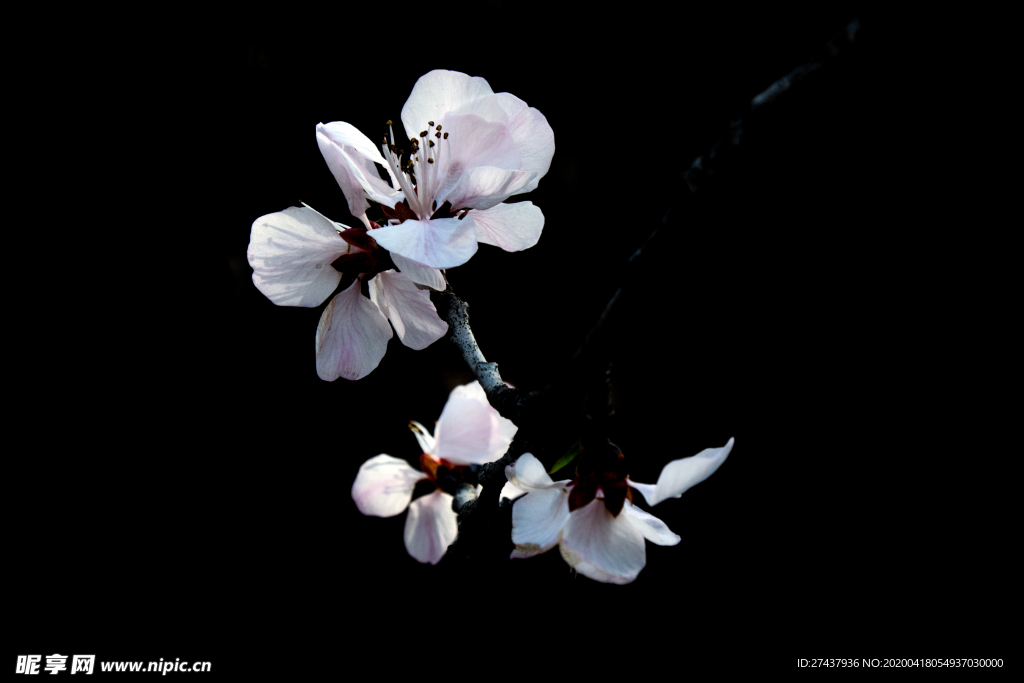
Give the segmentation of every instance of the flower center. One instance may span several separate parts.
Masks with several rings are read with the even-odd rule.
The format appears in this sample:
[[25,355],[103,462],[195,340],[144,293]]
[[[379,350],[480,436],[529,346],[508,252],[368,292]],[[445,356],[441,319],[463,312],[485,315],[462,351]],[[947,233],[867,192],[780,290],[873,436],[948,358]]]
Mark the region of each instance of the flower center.
[[382,144],[382,153],[399,183],[411,210],[419,220],[429,220],[437,209],[436,200],[442,178],[439,170],[441,161],[448,153],[448,132],[442,133],[442,124],[435,125],[433,121],[428,121],[425,129],[409,141],[409,151],[396,145],[391,120],[387,122],[390,134],[390,144],[386,136]]
[[475,479],[469,482],[471,471],[469,467],[456,465],[446,460],[425,452],[420,455],[420,468],[427,476],[430,481],[435,483],[437,487],[449,494],[454,495],[463,483],[475,483]]

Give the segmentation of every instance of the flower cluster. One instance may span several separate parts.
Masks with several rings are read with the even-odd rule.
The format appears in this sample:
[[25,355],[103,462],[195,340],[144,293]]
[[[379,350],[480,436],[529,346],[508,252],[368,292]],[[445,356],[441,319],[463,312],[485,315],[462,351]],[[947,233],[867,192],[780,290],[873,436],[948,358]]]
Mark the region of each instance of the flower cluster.
[[[478,381],[453,389],[435,427],[433,436],[419,423],[411,421],[410,426],[422,450],[419,471],[405,461],[383,453],[368,460],[360,468],[352,488],[352,497],[359,510],[366,515],[390,517],[409,509],[404,531],[405,546],[409,554],[419,562],[437,564],[457,535],[456,515],[452,508],[453,494],[465,481],[470,467],[498,460],[505,452],[518,429],[512,422],[502,417],[489,404],[484,391]],[[412,497],[416,483],[426,479],[436,484],[435,492],[412,501]]]
[[[316,135],[322,154],[347,199],[351,214],[371,226],[366,214],[371,202],[379,203],[388,223],[372,232],[378,244],[391,252],[399,269],[409,260],[432,268],[450,268],[466,263],[482,242],[515,252],[535,245],[545,222],[542,212],[530,202],[502,204],[509,197],[534,190],[548,170],[554,151],[554,135],[543,114],[509,93],[494,93],[485,79],[451,71],[435,70],[419,78],[401,112],[405,137],[395,137],[393,124],[388,120],[389,134],[381,143],[379,152],[371,140],[346,121],[316,125]],[[388,182],[379,177],[374,164],[380,164],[388,174]]]
[[623,584],[632,582],[646,564],[645,538],[659,545],[675,545],[681,540],[663,521],[633,505],[632,490],[639,491],[651,507],[671,497],[679,498],[689,488],[710,476],[725,461],[735,441],[731,439],[723,448],[706,449],[692,457],[673,461],[664,467],[656,485],[636,483],[627,478],[622,455],[617,448],[582,460],[575,478],[554,482],[537,458],[527,452],[506,468],[506,483],[499,497],[513,499],[512,524],[513,558],[528,558],[547,551],[557,544],[564,560],[579,573],[601,582]]
[[[346,121],[316,125],[316,141],[352,212],[364,225],[352,229],[328,219],[306,206],[262,216],[253,223],[247,255],[256,287],[277,305],[315,307],[336,293],[322,314],[316,336],[316,368],[321,379],[360,379],[377,367],[392,336],[390,321],[403,344],[420,350],[443,336],[447,329],[430,300],[427,289],[444,290],[443,269],[465,264],[483,242],[516,252],[537,243],[545,221],[542,212],[529,201],[503,205],[510,196],[532,191],[549,168],[554,151],[554,136],[543,114],[509,93],[494,93],[484,79],[457,72],[436,70],[419,78],[401,113],[406,138],[395,138],[394,127],[388,120],[390,136],[378,147]],[[380,204],[381,224],[366,215],[371,201]],[[378,173],[377,163],[386,171],[387,180]],[[369,298],[361,293],[365,281]]]

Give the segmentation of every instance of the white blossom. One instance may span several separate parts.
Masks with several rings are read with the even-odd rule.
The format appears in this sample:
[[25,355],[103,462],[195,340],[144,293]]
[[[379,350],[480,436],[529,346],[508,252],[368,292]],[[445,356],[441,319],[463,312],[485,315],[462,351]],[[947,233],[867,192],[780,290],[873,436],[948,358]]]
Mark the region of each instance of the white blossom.
[[[659,545],[676,545],[682,540],[659,519],[635,506],[628,498],[622,501],[621,512],[613,513],[606,504],[605,492],[598,485],[592,498],[570,512],[570,497],[580,480],[570,479],[555,482],[532,454],[526,453],[506,468],[507,481],[499,497],[513,499],[512,522],[513,558],[526,558],[545,552],[557,545],[564,560],[579,573],[601,582],[623,584],[632,582],[646,564],[645,538]],[[724,461],[733,447],[734,439],[730,439],[724,447],[707,449],[691,457],[673,461],[664,467],[656,485],[635,483],[625,478],[628,487],[641,493],[652,507],[667,498],[678,498],[688,489],[709,477]]]

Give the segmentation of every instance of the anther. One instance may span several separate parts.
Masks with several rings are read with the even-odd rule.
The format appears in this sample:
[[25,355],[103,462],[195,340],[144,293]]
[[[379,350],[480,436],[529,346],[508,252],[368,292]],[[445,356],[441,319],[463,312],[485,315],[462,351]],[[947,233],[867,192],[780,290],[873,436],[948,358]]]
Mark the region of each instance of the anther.
[[428,163],[432,163],[434,162],[433,158],[428,158]]
[[428,140],[430,148],[435,146],[435,144],[433,140],[430,140],[429,142]]
[[446,139],[448,138],[448,132],[446,132],[443,134],[443,138]]
[[385,125],[389,125],[388,126],[392,125],[392,120],[388,119]]
[[434,125],[434,122],[432,121],[428,121],[428,126],[432,126],[431,127]]
[[441,138],[441,134],[442,133],[438,132],[434,136],[440,139]]
[[442,129],[442,127],[439,123],[436,128],[437,131],[441,131]]
[[427,131],[425,130],[418,134],[421,136],[419,137],[424,137],[427,135]]

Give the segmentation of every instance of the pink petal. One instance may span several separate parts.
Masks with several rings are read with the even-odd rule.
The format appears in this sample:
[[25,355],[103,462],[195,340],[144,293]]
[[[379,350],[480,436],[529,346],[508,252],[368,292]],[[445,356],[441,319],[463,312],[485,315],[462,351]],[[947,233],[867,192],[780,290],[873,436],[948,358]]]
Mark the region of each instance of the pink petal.
[[500,416],[497,410],[490,406],[486,393],[478,381],[474,381],[465,385],[457,386],[450,394],[449,401],[457,397],[472,399],[486,406],[491,414],[496,420],[496,429],[492,430],[487,448],[487,452],[499,452],[503,455],[510,444],[518,429],[510,420]]
[[474,381],[466,384],[457,386],[450,392],[449,399],[457,397],[471,399],[486,404],[488,401],[486,393],[479,381]]
[[[440,147],[432,154],[438,163],[437,200],[439,205],[444,202],[450,191],[460,183],[462,174],[475,167],[494,167],[502,169],[520,170],[521,160],[511,135],[503,123],[487,121],[477,115],[448,115],[443,121],[444,132],[448,133],[450,137],[436,141]],[[459,208],[453,203],[454,208]]]
[[670,546],[678,544],[681,539],[678,535],[672,532],[663,521],[635,506],[629,500],[625,500],[621,515],[625,514],[630,523],[648,540],[656,544],[664,546]]
[[472,77],[460,72],[441,70],[434,70],[419,78],[402,110],[401,118],[408,138],[418,137],[419,133],[427,127],[429,121],[439,122],[447,113],[460,110],[473,101],[493,95],[493,91],[485,79],[478,77]]
[[360,468],[351,491],[351,495],[359,510],[365,515],[388,517],[399,514],[408,507],[416,484],[420,480],[427,478],[424,473],[410,466],[406,461],[385,454],[381,454],[366,461]]
[[372,235],[379,245],[395,253],[432,268],[450,268],[466,263],[477,250],[476,230],[470,215],[461,220],[454,218],[428,220],[430,221],[408,220],[399,225],[387,226],[373,230]]
[[497,246],[508,252],[518,251],[534,246],[539,240],[544,224],[544,216],[540,209],[529,201],[508,204],[502,203],[485,210],[472,212],[477,234],[478,242]]
[[391,327],[377,305],[362,295],[360,291],[360,281],[356,280],[348,289],[334,297],[321,316],[316,335],[316,365],[318,377],[331,382],[339,377],[352,380],[360,379],[376,368],[386,351],[388,341],[392,336]]
[[[393,270],[378,273],[371,283],[377,285],[370,289],[372,299],[394,326],[399,338],[407,347],[417,350],[422,349],[444,336],[449,326],[439,318],[436,308],[430,300],[428,291],[418,289],[413,281],[406,276]],[[386,301],[386,308],[382,303],[380,299]]]
[[512,511],[512,528],[511,539],[516,546],[510,558],[526,558],[545,552],[558,543],[560,533],[570,517],[568,502],[568,490],[563,486],[530,490],[527,495],[515,501]]
[[583,507],[572,512],[562,531],[559,543],[561,553],[564,559],[581,574],[602,582],[624,584],[633,581],[646,564],[646,555],[643,535],[631,522],[629,518],[621,514],[617,517],[612,516],[601,499],[595,499]]
[[399,270],[414,282],[431,288],[438,291],[444,291],[445,287],[445,282],[440,270],[428,267],[406,258],[396,253],[391,254],[392,259]]
[[[316,135],[319,148],[348,202],[350,213],[356,217],[365,214],[369,205],[367,199],[392,205],[401,194],[392,189],[379,175],[374,162],[381,164],[391,173],[379,149],[364,135],[346,122],[333,122],[326,125],[319,123],[316,128]],[[393,179],[394,187],[398,186],[397,180]]]
[[663,468],[655,488],[648,484],[628,483],[642,493],[649,505],[655,505],[662,501],[673,497],[678,498],[691,487],[703,481],[716,471],[728,456],[734,444],[732,437],[724,447],[706,449],[691,457],[672,461]]
[[436,444],[433,454],[459,465],[481,464],[499,459],[504,454],[517,430],[516,426],[501,416],[486,400],[486,396],[477,381],[452,391],[435,428],[434,434]]
[[508,93],[498,93],[496,97],[508,116],[508,128],[521,158],[521,171],[537,171],[538,175],[519,192],[529,192],[536,188],[540,179],[548,172],[555,149],[553,132],[545,117],[537,109],[529,107],[522,100]]
[[349,245],[341,239],[334,223],[308,207],[290,207],[284,211],[260,217],[252,225],[247,257],[254,270],[252,278],[256,287],[276,305],[313,307],[319,305],[330,295],[341,280],[341,274],[330,265],[334,260],[345,253]]
[[444,555],[448,547],[457,538],[457,517],[452,509],[453,497],[437,489],[434,493],[417,499],[410,504],[404,531],[404,540],[407,551],[413,558],[422,563],[437,564]]
[[510,196],[523,191],[523,188],[537,176],[537,171],[525,171],[507,170],[494,167],[478,167],[465,170],[458,183],[446,197],[454,209],[468,208],[477,209],[488,209],[502,202]]

